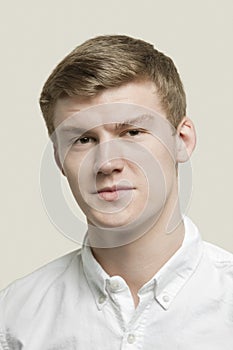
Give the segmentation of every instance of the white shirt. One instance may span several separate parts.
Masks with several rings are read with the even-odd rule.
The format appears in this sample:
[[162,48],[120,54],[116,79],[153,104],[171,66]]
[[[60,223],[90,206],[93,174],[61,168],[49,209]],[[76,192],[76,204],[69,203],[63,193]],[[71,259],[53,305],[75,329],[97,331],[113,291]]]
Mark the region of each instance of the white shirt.
[[197,229],[188,218],[184,218],[185,228],[185,236],[182,246],[151,280],[142,287],[139,292],[140,301],[136,311],[128,286],[120,276],[110,277],[95,260],[89,248],[85,246],[80,250],[73,252],[50,263],[29,275],[13,283],[0,294],[0,349],[27,350],[130,350],[142,349],[147,350],[233,350],[233,255],[211,244],[202,241]]

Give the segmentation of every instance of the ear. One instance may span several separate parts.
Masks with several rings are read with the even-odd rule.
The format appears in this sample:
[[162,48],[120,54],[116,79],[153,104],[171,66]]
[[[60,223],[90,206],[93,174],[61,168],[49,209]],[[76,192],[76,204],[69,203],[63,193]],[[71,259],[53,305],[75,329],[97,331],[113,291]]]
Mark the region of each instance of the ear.
[[61,171],[64,176],[66,176],[66,175],[63,168],[61,163],[60,160],[57,147],[56,148],[55,144],[53,144],[54,153],[54,157],[57,165]]
[[196,143],[196,135],[195,128],[193,123],[189,118],[185,117],[184,117],[180,123],[177,128],[177,136],[176,134],[177,140],[177,146],[176,161],[182,163],[182,162],[186,162],[190,157],[195,147]]

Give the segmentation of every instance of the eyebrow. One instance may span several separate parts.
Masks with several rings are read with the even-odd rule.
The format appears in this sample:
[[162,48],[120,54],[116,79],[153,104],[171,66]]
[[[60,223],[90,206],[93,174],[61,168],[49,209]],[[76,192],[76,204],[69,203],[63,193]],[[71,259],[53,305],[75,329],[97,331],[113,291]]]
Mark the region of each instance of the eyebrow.
[[[101,125],[108,124],[115,124],[115,130],[117,130],[129,125],[136,125],[141,124],[145,121],[152,121],[154,117],[152,116],[154,115],[144,114],[137,117],[131,119],[127,119],[121,122],[113,122],[101,124]],[[71,126],[67,126],[61,127],[61,131],[65,133],[69,133],[71,132],[77,134],[81,134],[79,135],[85,134],[88,130],[92,130],[86,128],[78,127],[70,125]]]
[[81,135],[87,132],[87,130],[88,129],[79,127],[73,126],[62,126],[60,130],[58,131],[66,134],[73,133],[76,135]]
[[115,126],[116,130],[121,128],[125,126],[132,125],[136,125],[141,124],[145,121],[151,121],[153,120],[153,116],[148,114],[144,114],[132,119],[123,120],[125,121],[119,123],[115,123]]

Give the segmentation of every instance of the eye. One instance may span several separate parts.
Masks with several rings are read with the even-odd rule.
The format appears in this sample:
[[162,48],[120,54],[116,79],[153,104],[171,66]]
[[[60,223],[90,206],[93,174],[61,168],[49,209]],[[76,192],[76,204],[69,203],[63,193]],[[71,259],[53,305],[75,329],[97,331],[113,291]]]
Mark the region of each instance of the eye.
[[128,130],[127,133],[131,136],[136,136],[140,134],[142,132],[140,130],[134,129],[132,130]]
[[128,130],[125,130],[123,133],[123,135],[126,135],[132,137],[137,136],[141,136],[142,133],[143,135],[143,130],[139,129],[132,129]]
[[74,143],[75,144],[82,144],[82,145],[95,142],[95,139],[93,137],[85,136],[83,137],[81,137],[75,140]]

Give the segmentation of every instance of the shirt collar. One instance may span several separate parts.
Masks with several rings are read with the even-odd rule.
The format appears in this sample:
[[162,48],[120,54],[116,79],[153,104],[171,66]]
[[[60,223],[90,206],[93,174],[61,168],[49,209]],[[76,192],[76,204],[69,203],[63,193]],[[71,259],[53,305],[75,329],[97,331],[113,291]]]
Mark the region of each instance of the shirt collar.
[[107,298],[107,294],[106,289],[107,281],[110,277],[104,270],[94,257],[88,244],[88,238],[86,234],[83,244],[81,254],[83,265],[84,273],[87,279],[87,281],[93,293],[98,309],[103,309],[101,308],[105,305]]
[[[178,293],[197,268],[201,258],[203,250],[203,247],[201,238],[197,228],[188,217],[184,216],[183,219],[184,220],[185,234],[183,242],[180,248],[176,252],[163,266],[154,276],[151,280],[146,283],[139,291],[139,296],[153,288],[154,292],[154,296],[157,301],[164,309],[168,309],[170,305]],[[102,309],[106,302],[108,296],[106,290],[109,280],[113,278],[108,275],[94,257],[87,243],[87,235],[82,246],[82,258],[84,270],[88,283],[93,293],[98,309]]]
[[185,234],[183,242],[180,248],[176,252],[163,266],[156,274],[154,277],[155,281],[155,297],[156,299],[164,309],[169,309],[168,308],[178,293],[195,271],[201,259],[203,252],[203,244],[199,232],[197,228],[192,222],[189,218],[184,216],[183,219],[184,220]]

